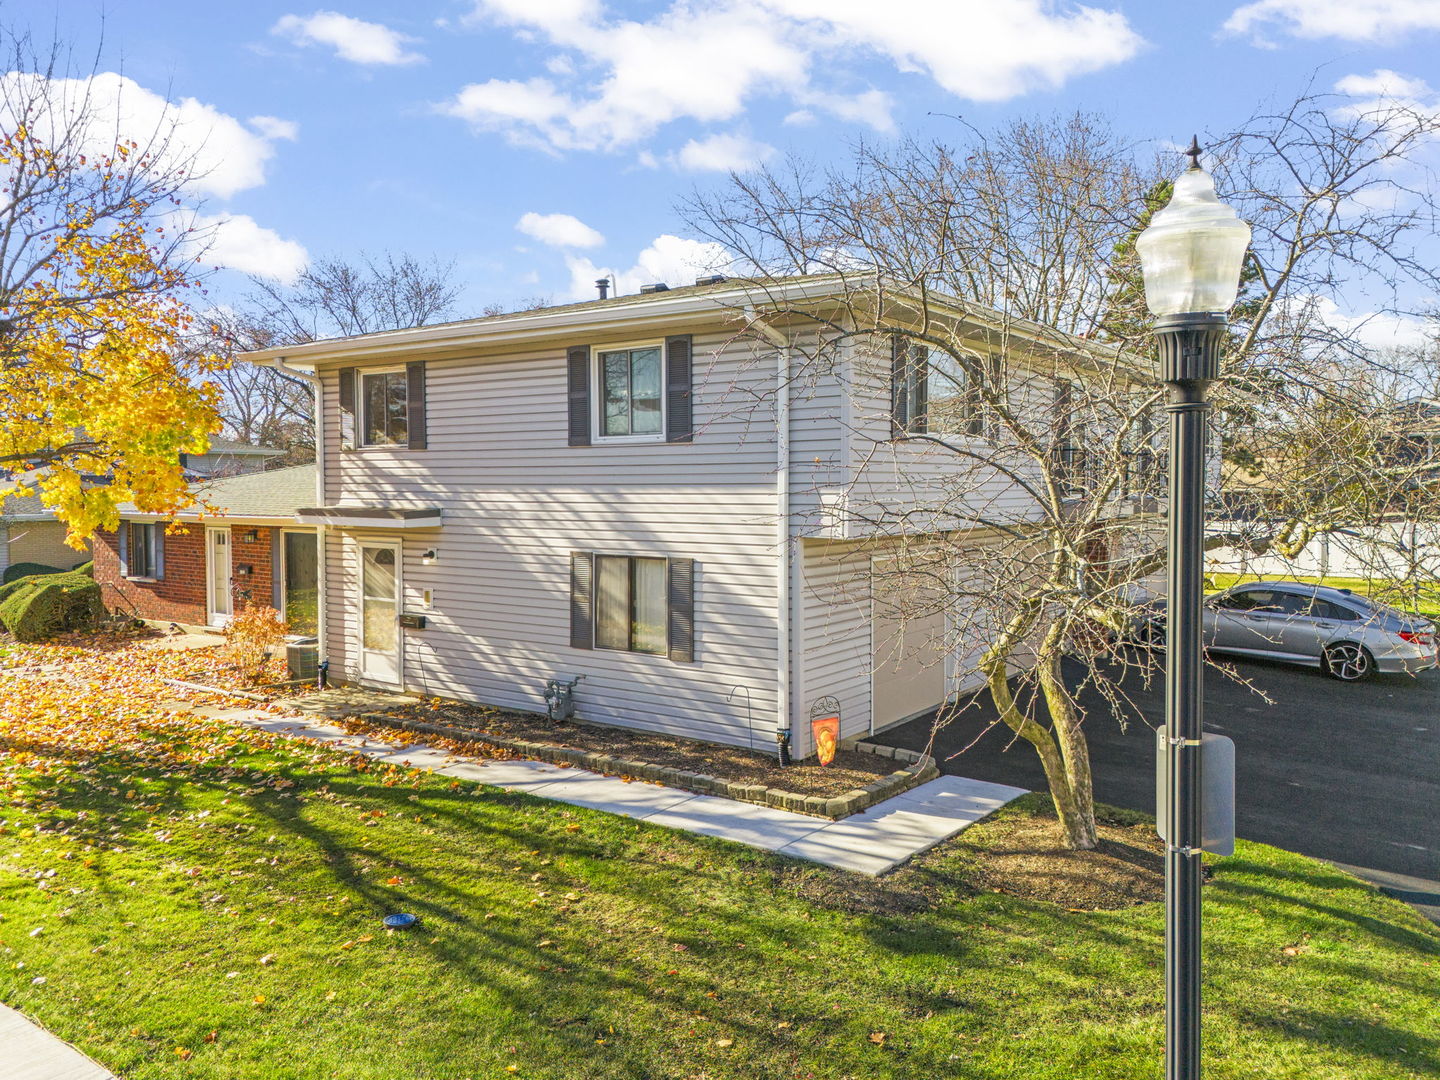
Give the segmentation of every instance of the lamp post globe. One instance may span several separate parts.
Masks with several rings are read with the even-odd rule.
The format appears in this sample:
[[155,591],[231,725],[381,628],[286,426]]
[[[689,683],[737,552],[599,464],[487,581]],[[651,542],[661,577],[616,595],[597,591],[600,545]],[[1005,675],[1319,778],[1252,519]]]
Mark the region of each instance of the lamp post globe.
[[1165,979],[1166,985],[1165,1080],[1199,1080],[1201,1073],[1201,855],[1204,844],[1201,797],[1203,644],[1202,639],[1204,504],[1209,411],[1206,388],[1218,375],[1218,361],[1227,323],[1225,314],[1234,302],[1251,231],[1232,209],[1219,201],[1212,178],[1199,167],[1200,146],[1192,139],[1192,165],[1176,181],[1172,198],[1137,239],[1148,307],[1155,316],[1161,378],[1169,387],[1168,595],[1166,641],[1166,721],[1161,744],[1165,789],[1159,793],[1159,819],[1165,823]]

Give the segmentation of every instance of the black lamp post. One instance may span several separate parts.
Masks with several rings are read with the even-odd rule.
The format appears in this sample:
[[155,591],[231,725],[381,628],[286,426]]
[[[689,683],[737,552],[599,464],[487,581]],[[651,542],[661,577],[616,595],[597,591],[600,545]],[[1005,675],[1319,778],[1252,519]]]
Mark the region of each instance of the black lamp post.
[[1167,788],[1163,796],[1167,829],[1165,856],[1166,920],[1166,1007],[1165,1080],[1198,1080],[1200,1076],[1201,894],[1202,815],[1201,810],[1203,527],[1208,417],[1207,385],[1218,377],[1218,357],[1251,229],[1217,198],[1212,178],[1199,167],[1200,148],[1192,139],[1191,166],[1175,181],[1173,196],[1137,240],[1148,306],[1155,316],[1162,379],[1169,387],[1170,440],[1165,752]]

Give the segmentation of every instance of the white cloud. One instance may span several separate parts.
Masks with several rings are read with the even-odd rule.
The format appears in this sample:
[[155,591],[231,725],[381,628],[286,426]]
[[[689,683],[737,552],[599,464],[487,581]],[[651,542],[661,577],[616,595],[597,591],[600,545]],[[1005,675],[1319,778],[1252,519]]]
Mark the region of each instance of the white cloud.
[[1378,312],[1363,312],[1353,315],[1345,314],[1332,299],[1325,297],[1313,297],[1314,311],[1323,322],[1351,336],[1365,346],[1378,349],[1427,344],[1434,336],[1434,325],[1426,320],[1409,316]]
[[744,136],[733,134],[715,134],[701,140],[690,140],[675,154],[674,161],[678,167],[687,171],[743,171],[754,167],[776,154],[775,148]]
[[422,62],[425,57],[405,47],[415,39],[380,24],[357,19],[334,11],[318,11],[308,16],[289,14],[282,16],[271,29],[271,33],[285,37],[300,45],[323,45],[332,47],[340,58],[362,65],[401,65]]
[[273,230],[260,226],[250,216],[223,212],[215,215],[195,215],[194,228],[209,241],[202,258],[205,263],[291,285],[308,264],[309,258],[305,248],[297,242],[283,238]]
[[543,214],[528,211],[520,218],[515,227],[523,233],[547,245],[557,247],[582,248],[598,247],[604,243],[603,235],[573,216],[561,213]]
[[1331,38],[1360,42],[1395,38],[1411,32],[1440,29],[1440,5],[1433,0],[1256,0],[1234,10],[1224,24],[1225,31],[1262,37],[1265,31],[1272,28],[1294,36],[1308,39]]
[[977,101],[1001,101],[1127,60],[1144,44],[1120,12],[1073,4],[1062,9],[1047,0],[888,0],[718,0],[702,5],[676,0],[645,22],[609,16],[592,0],[477,0],[469,22],[499,22],[523,39],[561,50],[569,65],[551,55],[545,64],[552,79],[493,80],[464,87],[440,109],[481,129],[503,131],[511,140],[555,149],[616,149],[645,140],[677,119],[716,124],[737,118],[753,98],[769,94],[887,132],[893,128],[890,96],[873,88],[857,93],[828,83],[832,72],[850,67],[836,58],[862,61],[879,56],[901,71],[927,76],[953,95]]
[[272,116],[260,115],[249,118],[248,124],[265,138],[273,140],[297,141],[299,133],[299,128],[297,123]]
[[[47,100],[50,113],[32,118],[31,129],[44,140],[82,115],[90,118],[82,141],[88,151],[98,156],[112,151],[118,139],[134,139],[142,147],[157,151],[163,142],[162,165],[187,169],[194,193],[229,198],[238,192],[264,184],[266,165],[274,153],[273,140],[287,135],[268,134],[262,126],[253,132],[237,119],[191,97],[172,102],[118,73],[106,72],[80,79],[49,79],[38,73],[10,72],[0,77],[0,97],[4,100]],[[0,116],[0,122],[13,123],[12,118]],[[274,118],[257,118],[285,125]]]
[[673,287],[692,284],[696,277],[725,270],[732,261],[723,245],[712,242],[691,240],[663,233],[640,253],[631,267],[618,271],[612,266],[602,266],[582,256],[567,256],[566,263],[571,275],[569,299],[582,300],[596,298],[595,280],[608,276],[612,283],[612,295],[636,294],[642,285],[663,282]]

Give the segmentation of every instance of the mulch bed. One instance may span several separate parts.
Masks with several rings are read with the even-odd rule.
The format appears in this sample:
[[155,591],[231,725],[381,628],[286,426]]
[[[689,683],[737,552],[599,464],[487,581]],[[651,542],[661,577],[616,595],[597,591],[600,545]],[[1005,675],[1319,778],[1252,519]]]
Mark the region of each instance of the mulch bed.
[[618,727],[551,722],[548,718],[489,707],[446,701],[432,701],[386,708],[384,715],[592,752],[599,752],[656,765],[702,773],[731,781],[755,783],[804,795],[833,797],[870,784],[901,767],[901,763],[864,752],[840,751],[828,767],[811,762],[780,768],[774,755]]
[[974,844],[975,865],[967,877],[975,888],[1086,910],[1113,909],[1164,899],[1163,846],[1152,821],[1136,813],[1097,807],[1099,843],[1092,851],[1073,851],[1062,846],[1060,829],[1046,794],[1028,796],[1024,801],[1033,813],[1007,813],[957,838],[958,845]]

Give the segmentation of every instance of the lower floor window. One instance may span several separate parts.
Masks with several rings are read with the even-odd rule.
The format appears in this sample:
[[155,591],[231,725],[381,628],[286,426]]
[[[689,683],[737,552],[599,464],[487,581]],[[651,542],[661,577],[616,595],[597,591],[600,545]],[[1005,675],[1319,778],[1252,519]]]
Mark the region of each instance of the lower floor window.
[[128,530],[127,543],[127,559],[126,576],[134,578],[159,578],[159,546],[162,534],[159,526],[153,523],[129,522],[126,526]]
[[666,559],[662,558],[632,557],[597,555],[595,559],[596,593],[595,634],[597,647],[663,655],[667,653]]

